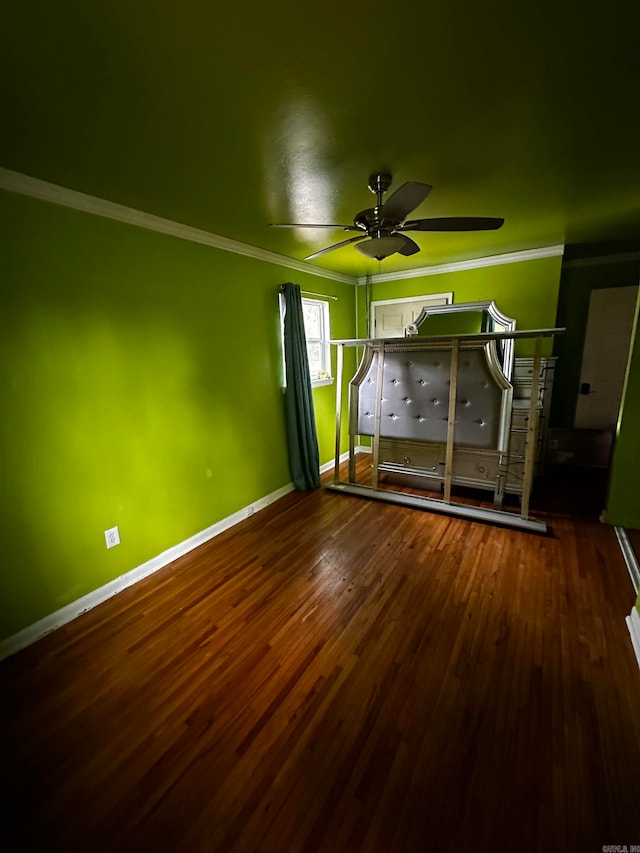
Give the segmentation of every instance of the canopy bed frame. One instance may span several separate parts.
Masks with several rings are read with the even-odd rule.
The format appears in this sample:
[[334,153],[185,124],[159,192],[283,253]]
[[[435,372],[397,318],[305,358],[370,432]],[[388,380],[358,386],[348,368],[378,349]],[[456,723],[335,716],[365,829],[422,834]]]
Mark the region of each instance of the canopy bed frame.
[[[542,342],[563,329],[514,331],[515,322],[495,310],[492,319],[500,329],[460,334],[381,339],[355,339],[332,341],[337,347],[336,446],[334,477],[328,488],[351,494],[542,533],[547,531],[545,523],[530,517],[529,504],[540,439],[541,414],[544,407],[545,362],[553,361],[542,357]],[[349,385],[349,482],[340,481],[341,394],[344,347],[363,347],[362,360]],[[372,469],[371,486],[356,483],[355,450],[357,436],[372,437]],[[534,339],[534,358],[524,360],[525,382],[514,380],[519,396],[514,400],[513,367],[515,339]],[[452,486],[468,486],[492,492],[493,508],[457,502],[452,498]],[[442,489],[442,499],[385,488],[383,480],[392,476],[412,485],[423,482],[426,489]],[[485,310],[495,303],[465,303],[425,309],[414,325],[419,328],[432,314],[469,310]],[[502,510],[504,493],[520,496],[520,512]]]

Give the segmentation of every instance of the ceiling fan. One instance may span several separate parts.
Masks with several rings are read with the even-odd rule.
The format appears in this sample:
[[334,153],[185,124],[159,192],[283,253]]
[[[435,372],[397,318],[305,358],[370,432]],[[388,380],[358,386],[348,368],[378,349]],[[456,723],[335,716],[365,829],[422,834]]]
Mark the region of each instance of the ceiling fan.
[[432,187],[425,183],[409,181],[403,184],[383,203],[382,196],[391,186],[392,176],[386,173],[375,173],[369,176],[369,189],[376,197],[376,206],[356,213],[352,225],[299,223],[275,224],[271,227],[290,228],[337,228],[346,231],[357,231],[357,235],[310,254],[304,260],[313,259],[352,243],[356,244],[355,248],[367,257],[381,260],[395,253],[410,256],[420,251],[420,246],[403,232],[410,231],[431,231],[435,232],[458,231],[495,230],[502,226],[504,219],[488,217],[447,217],[407,220],[407,216],[427,197]]

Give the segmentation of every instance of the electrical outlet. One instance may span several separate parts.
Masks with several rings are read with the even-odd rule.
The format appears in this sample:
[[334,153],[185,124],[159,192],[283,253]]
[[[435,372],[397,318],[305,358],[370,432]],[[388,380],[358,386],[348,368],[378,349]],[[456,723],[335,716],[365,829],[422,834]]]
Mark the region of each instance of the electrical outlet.
[[118,526],[112,528],[105,531],[105,535],[106,545],[107,549],[111,548],[120,544],[120,538]]

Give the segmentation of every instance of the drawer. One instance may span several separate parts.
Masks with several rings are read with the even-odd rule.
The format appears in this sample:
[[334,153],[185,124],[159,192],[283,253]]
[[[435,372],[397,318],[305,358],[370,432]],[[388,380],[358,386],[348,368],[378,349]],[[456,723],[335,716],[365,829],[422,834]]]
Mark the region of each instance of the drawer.
[[[531,384],[533,377],[533,360],[527,360],[527,364],[514,364],[513,377],[514,382],[523,382]],[[540,381],[544,381],[546,377],[546,369],[542,364],[538,375]]]
[[524,457],[526,446],[526,439],[527,433],[523,430],[512,430],[510,434],[509,445],[509,452],[510,456],[520,457]]
[[[531,382],[533,375],[533,367],[534,359],[526,357],[519,357],[514,360],[513,377],[514,381],[523,380],[527,380]],[[549,381],[554,376],[556,357],[546,358],[541,359],[539,378],[544,381]]]
[[[533,359],[519,359],[515,362],[512,381],[514,400],[529,400],[531,397],[531,390],[533,379]],[[543,360],[539,374],[538,401],[539,405],[542,405],[546,391],[549,389],[553,381],[553,366]]]
[[499,454],[491,452],[457,450],[454,454],[452,474],[454,481],[480,485],[495,484],[499,470]]
[[[529,401],[531,398],[531,392],[532,388],[530,383],[520,382],[514,378],[513,383],[513,396],[515,400]],[[544,384],[541,383],[538,388],[538,405],[542,406],[546,389]]]
[[[512,430],[522,430],[526,431],[528,429],[529,419],[529,406],[517,407],[514,406],[512,413],[511,426]],[[540,414],[539,410],[536,410],[536,429],[539,429],[539,420]]]
[[439,475],[444,473],[445,449],[443,445],[408,441],[394,441],[387,439],[380,439],[379,465],[401,466],[407,469],[420,469]]
[[[526,450],[526,444],[527,432],[524,430],[512,430],[510,434],[509,445],[509,455],[515,457],[524,457]],[[539,455],[541,440],[540,432],[536,432],[534,438],[536,445],[536,457]]]

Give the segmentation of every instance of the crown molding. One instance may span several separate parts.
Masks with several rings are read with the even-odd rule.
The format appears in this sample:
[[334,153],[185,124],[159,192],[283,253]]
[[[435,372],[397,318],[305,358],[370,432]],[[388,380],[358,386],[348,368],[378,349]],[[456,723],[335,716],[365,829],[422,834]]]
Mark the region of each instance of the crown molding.
[[[564,252],[564,244],[546,247],[478,258],[414,269],[400,272],[376,274],[368,276],[371,283],[379,282],[403,280],[447,273],[521,262],[550,257],[562,256]],[[366,277],[362,277],[357,280],[358,286],[366,283]]]
[[12,192],[90,214],[203,245],[328,279],[354,285],[358,282],[355,277],[322,269],[311,264],[196,228],[77,191],[17,172],[0,167],[0,188]]

